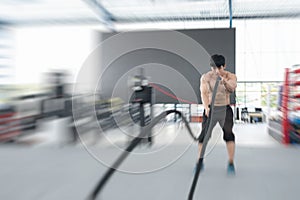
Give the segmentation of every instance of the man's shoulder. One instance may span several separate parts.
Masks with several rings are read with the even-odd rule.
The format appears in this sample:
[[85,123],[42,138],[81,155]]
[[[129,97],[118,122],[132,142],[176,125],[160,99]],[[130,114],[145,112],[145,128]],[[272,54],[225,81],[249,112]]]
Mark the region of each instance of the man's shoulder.
[[213,74],[213,72],[211,71],[209,71],[205,73],[201,76],[206,76],[207,77],[208,76],[212,76]]
[[236,75],[235,74],[228,71],[227,72],[227,76],[230,78],[236,78]]
[[211,71],[204,73],[201,75],[201,80],[204,81],[208,79],[209,79],[209,78],[211,75]]

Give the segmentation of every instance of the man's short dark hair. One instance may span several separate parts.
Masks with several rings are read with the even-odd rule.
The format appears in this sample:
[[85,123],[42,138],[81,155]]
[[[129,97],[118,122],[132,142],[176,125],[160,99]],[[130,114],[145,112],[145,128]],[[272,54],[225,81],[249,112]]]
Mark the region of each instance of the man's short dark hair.
[[221,55],[215,54],[216,55],[212,55],[210,61],[210,65],[211,67],[215,67],[220,68],[220,67],[225,65],[225,57]]

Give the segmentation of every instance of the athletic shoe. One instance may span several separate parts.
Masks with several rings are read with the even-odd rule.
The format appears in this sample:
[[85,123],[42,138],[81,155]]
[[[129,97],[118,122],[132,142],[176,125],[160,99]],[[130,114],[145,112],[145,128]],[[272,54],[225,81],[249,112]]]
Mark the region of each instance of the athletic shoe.
[[235,175],[235,168],[233,163],[229,163],[227,169],[227,174],[230,175]]

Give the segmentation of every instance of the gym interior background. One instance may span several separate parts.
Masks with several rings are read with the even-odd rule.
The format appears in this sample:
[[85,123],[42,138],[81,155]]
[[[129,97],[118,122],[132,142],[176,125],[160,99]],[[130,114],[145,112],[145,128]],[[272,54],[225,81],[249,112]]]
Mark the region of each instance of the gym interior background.
[[[203,109],[198,89],[202,72],[210,70],[209,55],[216,53],[225,55],[229,71],[234,72],[238,79],[237,89],[231,97],[231,106],[234,110],[236,142],[237,146],[236,157],[237,174],[234,178],[225,176],[226,152],[220,127],[215,127],[205,159],[205,170],[200,176],[194,199],[296,199],[299,179],[300,107],[300,36],[300,2],[296,0],[279,1],[241,0],[131,0],[127,1],[109,0],[37,0],[33,1],[3,0],[0,5],[0,180],[1,186],[0,199],[85,199],[106,171],[135,136],[157,116],[164,111],[176,108],[188,121],[195,135],[201,131]],[[159,122],[116,172],[99,196],[100,199],[186,199],[190,185],[197,153],[197,144],[190,139],[180,116],[172,114]],[[185,58],[182,53],[185,48],[189,51]],[[188,59],[201,61],[194,64]],[[199,51],[195,51],[194,41]]]

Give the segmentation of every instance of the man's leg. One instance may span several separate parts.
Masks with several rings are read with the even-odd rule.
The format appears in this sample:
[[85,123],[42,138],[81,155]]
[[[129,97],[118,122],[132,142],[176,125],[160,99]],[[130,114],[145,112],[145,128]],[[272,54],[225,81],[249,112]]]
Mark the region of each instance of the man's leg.
[[[198,144],[198,160],[201,156],[201,153],[203,146],[204,139],[207,134],[210,134],[210,138],[212,133],[208,133],[208,129],[210,129],[212,131],[215,126],[218,122],[220,118],[225,118],[225,109],[223,109],[223,113],[222,111],[220,116],[220,108],[221,107],[215,107],[216,112],[215,112],[212,114],[211,112],[209,113],[213,115],[213,118],[210,116],[207,117],[205,111],[207,110],[204,110],[203,115],[202,128],[200,136],[198,139],[199,143]],[[226,107],[222,107],[221,109],[224,108]],[[210,139],[209,137],[208,140]],[[210,121],[209,119],[210,117]],[[209,127],[210,126],[212,127]]]
[[[209,127],[209,125],[213,126],[211,128],[211,132],[217,123],[218,122],[214,120],[213,119],[211,123],[209,124],[208,125],[209,120],[205,120],[205,123],[203,120],[202,125],[202,129],[201,134],[199,138],[198,149],[198,160],[201,156],[201,153],[203,146],[204,139],[207,133],[208,134],[208,132],[207,132]],[[211,135],[210,136],[211,138]]]
[[226,110],[226,115],[224,124],[222,128],[224,133],[224,134],[223,138],[226,143],[227,150],[228,156],[228,167],[227,169],[229,174],[235,173],[234,161],[235,149],[235,136],[232,131],[233,125],[233,112],[231,108],[231,107],[228,106]]
[[235,149],[235,142],[233,141],[228,141],[230,142],[226,142],[226,143],[228,154],[229,159],[227,169],[227,174],[230,175],[234,175],[235,173],[234,157]]
[[[218,121],[210,119],[213,121],[207,120],[209,119],[205,116],[204,118],[203,116],[202,129],[198,142],[199,140],[198,147],[198,155],[197,164],[198,162],[198,161],[201,157],[202,152],[203,148],[203,144],[205,136],[210,133],[207,132],[210,124],[212,127],[211,126],[211,131],[216,124],[217,122]],[[202,162],[201,170],[203,170],[204,166],[204,165]],[[202,156],[203,158],[205,154],[203,154]],[[196,165],[195,170],[197,166],[198,165]]]
[[228,141],[230,142],[226,142],[226,144],[228,155],[229,163],[233,164],[234,162],[235,146],[235,142],[233,141]]
[[234,162],[235,146],[235,137],[233,131],[232,132],[233,126],[233,112],[231,108],[231,107],[228,106],[226,110],[226,115],[223,127],[222,126],[223,134],[224,132],[223,138],[226,143],[228,155],[229,163],[233,163]]
[[199,141],[198,146],[198,159],[200,159],[202,149],[203,143],[200,143]]

